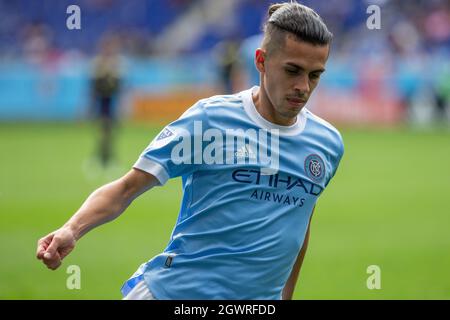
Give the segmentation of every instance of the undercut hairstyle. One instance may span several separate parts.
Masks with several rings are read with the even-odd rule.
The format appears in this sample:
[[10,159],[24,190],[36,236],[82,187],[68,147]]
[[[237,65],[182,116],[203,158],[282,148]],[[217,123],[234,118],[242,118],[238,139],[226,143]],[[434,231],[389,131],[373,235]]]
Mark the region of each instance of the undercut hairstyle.
[[266,50],[268,57],[279,49],[284,47],[287,35],[294,36],[296,40],[302,41],[321,46],[330,44],[333,38],[333,34],[329,30],[319,15],[312,9],[296,2],[287,2],[274,4],[269,7],[267,21],[264,26],[264,38],[262,46]]

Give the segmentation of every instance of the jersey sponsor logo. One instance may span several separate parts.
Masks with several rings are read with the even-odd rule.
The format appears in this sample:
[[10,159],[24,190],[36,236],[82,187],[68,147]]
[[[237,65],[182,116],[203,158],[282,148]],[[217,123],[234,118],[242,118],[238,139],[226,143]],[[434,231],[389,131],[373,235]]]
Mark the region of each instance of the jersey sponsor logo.
[[250,197],[251,198],[256,199],[262,201],[269,201],[284,205],[286,206],[286,205],[298,207],[302,207],[305,203],[306,199],[304,198],[289,195],[266,191],[260,190],[255,189],[252,193]]
[[308,177],[317,182],[321,182],[323,179],[325,175],[325,166],[324,162],[320,156],[316,154],[310,154],[305,160],[304,168],[306,173]]
[[233,180],[239,183],[251,184],[270,187],[277,189],[285,190],[290,191],[297,191],[315,196],[319,196],[323,192],[324,188],[317,184],[311,182],[306,179],[303,179],[299,177],[288,175],[277,174],[271,175],[264,175],[260,170],[256,170],[238,169],[233,171],[232,176]]
[[[323,192],[324,188],[306,179],[285,174],[264,175],[262,170],[237,169],[233,171],[232,178],[235,182],[260,186],[266,188],[253,189],[250,198],[256,200],[273,202],[285,206],[303,207],[307,200],[305,194],[311,195],[317,197]],[[267,187],[271,188],[276,190],[267,189]]]

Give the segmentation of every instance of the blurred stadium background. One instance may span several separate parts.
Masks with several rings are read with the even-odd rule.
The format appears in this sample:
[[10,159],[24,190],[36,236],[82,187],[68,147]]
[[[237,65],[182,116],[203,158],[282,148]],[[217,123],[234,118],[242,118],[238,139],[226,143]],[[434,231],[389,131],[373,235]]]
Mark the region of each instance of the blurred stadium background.
[[[258,44],[261,26],[269,1],[261,0],[74,0],[0,1],[0,299],[120,299],[120,286],[142,263],[165,248],[177,216],[181,191],[179,179],[140,197],[119,220],[95,230],[84,238],[58,271],[51,272],[35,259],[36,240],[65,222],[95,188],[124,174],[132,165],[140,153],[166,123],[174,119],[199,98],[238,91],[257,84],[251,59]],[[308,108],[338,126],[346,142],[346,152],[339,172],[319,202],[313,222],[310,246],[295,293],[295,299],[450,299],[450,1],[360,0],[300,1],[314,8],[324,19],[335,36],[331,57],[325,74]],[[98,157],[101,136],[94,106],[99,101],[93,93],[101,59],[114,62],[105,64],[119,85],[111,94],[116,119],[111,140],[114,147],[110,162],[102,164]],[[68,30],[66,8],[74,3],[81,8],[81,30]],[[381,267],[381,291],[366,288],[367,269],[371,264]],[[81,269],[81,290],[68,290],[66,267],[77,264]],[[370,3],[381,7],[381,30],[369,30],[366,25]]]

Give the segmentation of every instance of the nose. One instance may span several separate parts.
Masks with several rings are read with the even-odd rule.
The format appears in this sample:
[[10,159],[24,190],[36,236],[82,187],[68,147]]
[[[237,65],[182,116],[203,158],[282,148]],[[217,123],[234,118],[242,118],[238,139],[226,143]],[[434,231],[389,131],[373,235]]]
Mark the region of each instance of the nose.
[[302,95],[309,94],[310,90],[310,88],[309,79],[307,75],[303,75],[298,77],[296,82],[294,88],[296,92],[300,92]]

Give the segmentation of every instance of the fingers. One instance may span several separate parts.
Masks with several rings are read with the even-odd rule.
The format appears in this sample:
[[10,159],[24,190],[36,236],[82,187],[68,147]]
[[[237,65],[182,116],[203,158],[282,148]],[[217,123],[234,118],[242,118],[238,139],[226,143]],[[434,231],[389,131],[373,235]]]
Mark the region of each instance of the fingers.
[[57,237],[53,237],[52,241],[51,242],[47,248],[43,256],[43,260],[47,267],[53,270],[57,269],[61,264],[61,258],[58,251],[60,245],[60,241]]
[[42,260],[45,252],[47,248],[51,242],[53,238],[53,235],[52,234],[40,239],[38,242],[37,250],[36,255],[37,259],[38,259]]
[[75,245],[76,240],[74,239],[73,234],[68,230],[64,229],[60,229],[56,231],[39,240],[38,243],[36,255],[39,260],[42,260],[45,265],[50,269],[54,270],[58,268],[61,264],[63,259],[71,252]]
[[49,259],[53,258],[58,251],[58,250],[60,243],[59,239],[56,237],[54,237],[51,242],[47,248],[45,253],[44,254],[44,258]]
[[61,265],[62,261],[60,256],[59,253],[56,252],[55,254],[51,255],[47,252],[44,254],[43,261],[44,263],[49,269],[54,270],[55,270]]
[[61,264],[61,257],[58,251],[59,246],[61,242],[52,234],[38,241],[38,246],[36,255],[38,259],[42,260],[46,266],[50,269],[54,270],[58,268]]
[[43,256],[45,252],[45,247],[42,245],[38,245],[37,251],[36,254],[37,259],[42,260]]

